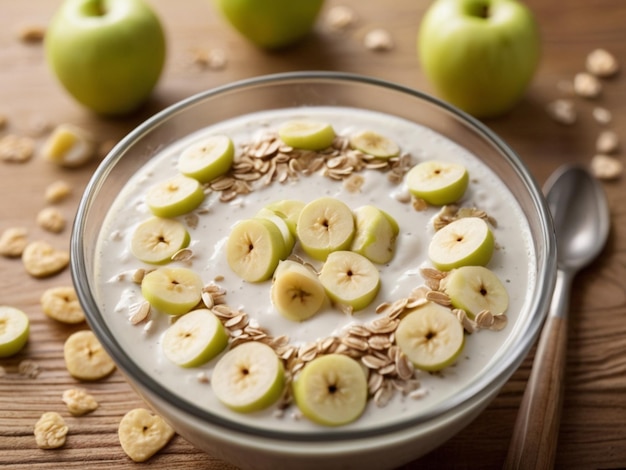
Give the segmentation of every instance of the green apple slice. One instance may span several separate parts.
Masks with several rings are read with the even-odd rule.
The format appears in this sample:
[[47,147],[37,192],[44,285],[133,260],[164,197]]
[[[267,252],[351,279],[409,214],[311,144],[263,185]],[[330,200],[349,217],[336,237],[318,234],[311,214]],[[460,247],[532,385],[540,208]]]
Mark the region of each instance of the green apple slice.
[[190,237],[188,232],[184,225],[176,220],[157,217],[152,217],[139,224],[133,233],[131,241],[131,251],[135,257],[144,262],[154,264],[160,264],[169,262],[174,254],[181,249],[187,247],[190,241]]
[[199,142],[193,144],[186,148],[181,154],[178,161],[178,170],[184,175],[196,179],[202,183],[207,183],[220,176],[228,172],[232,165],[235,151],[232,140],[227,135],[212,135]]
[[392,140],[374,131],[369,130],[365,130],[352,135],[349,140],[351,147],[360,151],[378,158],[386,159],[398,156],[400,152],[399,146]]
[[294,247],[296,241],[295,236],[292,232],[286,220],[270,209],[262,208],[255,216],[255,217],[268,220],[273,223],[279,230],[283,238],[285,248],[284,252],[280,257],[281,260],[286,259],[291,253]]
[[146,202],[152,213],[158,217],[169,218],[173,218],[190,212],[198,207],[203,201],[205,196],[201,184],[195,179],[182,175],[178,175],[168,180],[158,183],[150,188],[146,195]]
[[165,331],[162,340],[162,348],[165,356],[174,363],[185,368],[197,367],[211,360],[223,351],[228,344],[229,335],[220,320],[209,309],[198,309],[183,315]]
[[26,344],[29,337],[30,325],[28,316],[22,311],[16,308],[9,306],[0,306],[0,357],[2,358],[11,356],[17,354]]
[[284,368],[281,361],[273,349],[266,344],[255,341],[251,341],[239,345],[224,354],[218,361],[212,373],[211,382],[212,388],[218,400],[231,409],[238,412],[247,413],[258,411],[268,407],[278,400],[283,392],[285,381]]
[[428,255],[434,266],[441,271],[448,271],[455,268],[472,265],[483,266],[489,262],[493,254],[495,245],[493,234],[488,225],[483,219],[476,217],[465,217],[454,221],[437,231],[429,244]]
[[388,263],[393,258],[395,251],[395,244],[399,231],[399,227],[396,221],[388,214],[372,205],[368,205],[357,208],[354,212],[356,229],[354,238],[351,247],[351,251],[358,253],[366,257],[371,261],[375,263],[382,264]]
[[329,298],[335,302],[350,306],[356,311],[367,307],[374,299],[378,293],[380,286],[380,273],[373,263],[360,254],[349,251],[336,251],[329,255],[320,272],[319,278]]
[[454,314],[449,309],[435,303],[430,302],[416,309],[403,317],[398,325],[395,336],[398,347],[417,368],[428,371],[438,371],[453,364],[462,352],[464,346],[465,338],[463,327]]
[[321,197],[310,202],[304,206],[300,212],[296,228],[298,239],[303,250],[310,256],[316,259],[324,261],[331,252],[349,249],[353,240],[355,229],[354,215],[349,207],[340,200],[330,197]]
[[280,126],[278,130],[278,134],[281,140],[288,146],[299,149],[312,150],[323,150],[331,146],[335,137],[335,132],[333,128],[329,123],[312,120],[293,120],[285,123]]
[[494,272],[483,266],[465,266],[453,270],[442,280],[441,289],[449,296],[453,306],[466,311],[469,317],[473,318],[484,309],[495,315],[504,313],[508,309],[509,297],[506,288]]
[[226,244],[226,259],[233,272],[246,281],[255,283],[270,279],[282,256],[286,253],[286,249],[282,234],[273,222],[262,218],[253,218],[240,221],[232,229]]
[[410,169],[405,178],[405,181],[409,190],[414,196],[423,200],[432,205],[445,205],[454,203],[462,198],[469,184],[469,174],[464,166],[456,163],[430,160],[419,163]]
[[317,423],[328,426],[337,426],[346,424],[354,421],[361,416],[366,406],[368,393],[366,376],[362,367],[359,362],[345,355],[337,354],[330,354],[316,357],[304,367],[293,383],[293,393],[296,404],[305,417]]
[[274,212],[284,219],[285,219],[293,235],[296,236],[296,229],[299,216],[302,209],[306,204],[304,201],[293,199],[283,199],[285,200],[274,201],[264,207]]
[[326,299],[325,290],[315,272],[306,266],[298,262],[290,260],[286,260],[279,263],[276,269],[270,293],[273,304],[277,311],[286,318],[295,321],[302,321],[308,319],[320,310]]
[[172,315],[181,315],[188,312],[200,302],[202,293],[203,283],[199,275],[192,270],[187,268],[182,268],[160,267],[144,276],[141,285],[142,296],[149,302],[152,307],[162,312]]

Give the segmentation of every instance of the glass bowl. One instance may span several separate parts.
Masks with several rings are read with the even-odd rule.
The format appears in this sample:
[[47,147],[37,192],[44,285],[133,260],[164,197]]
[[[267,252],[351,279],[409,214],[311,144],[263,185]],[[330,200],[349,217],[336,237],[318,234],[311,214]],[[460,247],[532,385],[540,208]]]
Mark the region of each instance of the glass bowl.
[[[76,289],[91,328],[129,382],[154,410],[170,422],[176,431],[197,447],[243,468],[344,468],[377,469],[392,468],[417,458],[440,445],[472,421],[490,402],[524,359],[537,336],[550,302],[556,271],[555,239],[546,203],[532,176],[520,158],[497,136],[478,121],[444,102],[412,89],[369,77],[333,72],[298,72],[257,77],[215,88],[188,98],[160,112],[136,128],[115,147],[96,170],[81,200],[73,229],[71,248],[71,270]],[[529,263],[529,290],[502,346],[486,367],[460,390],[418,413],[379,426],[335,428],[316,428],[312,431],[300,433],[280,425],[258,428],[203,408],[156,380],[153,371],[140,366],[111,327],[112,307],[98,297],[98,242],[106,217],[117,196],[135,173],[158,153],[183,138],[212,125],[249,113],[302,106],[313,107],[338,106],[385,113],[425,126],[476,155],[506,186],[517,201],[530,231],[531,253],[518,263]]]

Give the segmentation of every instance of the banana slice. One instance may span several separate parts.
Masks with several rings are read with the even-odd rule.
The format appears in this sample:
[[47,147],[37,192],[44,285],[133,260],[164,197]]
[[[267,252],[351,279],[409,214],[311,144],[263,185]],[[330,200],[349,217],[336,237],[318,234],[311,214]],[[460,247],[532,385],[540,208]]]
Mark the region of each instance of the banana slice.
[[440,370],[454,363],[463,350],[465,339],[463,327],[456,317],[449,309],[434,303],[427,303],[403,317],[398,326],[395,334],[398,347],[418,369],[433,371]]
[[495,244],[493,235],[488,225],[483,219],[476,217],[465,217],[454,221],[437,231],[433,237],[428,249],[428,256],[435,267],[441,271],[446,271],[463,266],[484,266],[491,260]]
[[165,356],[175,364],[187,368],[200,366],[214,358],[226,348],[229,336],[220,320],[209,309],[198,309],[181,316],[176,322],[167,329],[163,336],[162,347]]
[[391,158],[399,155],[400,149],[398,145],[392,140],[376,132],[370,130],[366,130],[355,134],[350,137],[350,143],[351,147],[367,154],[380,158]]
[[143,462],[147,460],[155,454],[167,444],[176,433],[160,416],[152,414],[148,409],[138,408],[132,410],[125,414],[119,424],[118,431],[118,437],[122,448],[127,455],[135,462]]
[[459,164],[448,162],[429,160],[416,165],[407,173],[405,181],[409,190],[415,197],[420,198],[432,205],[445,205],[454,203],[462,198],[469,184],[469,175],[465,167]]
[[187,247],[190,241],[190,237],[188,232],[184,225],[176,220],[157,217],[152,217],[139,224],[132,235],[131,244],[131,251],[135,257],[144,262],[154,264],[161,264],[169,262],[174,254],[181,249]]
[[260,218],[253,218],[240,221],[232,229],[226,244],[226,256],[228,264],[237,275],[248,282],[260,282],[270,279],[280,260],[286,254],[286,249],[282,234],[275,224],[268,220]]
[[506,288],[494,272],[482,266],[465,266],[451,271],[441,282],[441,289],[450,297],[453,307],[465,310],[469,317],[473,318],[483,310],[487,310],[495,315],[504,313],[508,309],[509,298]]
[[354,211],[356,230],[354,238],[351,247],[351,251],[358,253],[366,257],[371,261],[375,263],[382,264],[388,263],[393,258],[395,251],[395,244],[399,231],[399,227],[396,221],[387,213],[371,205],[367,205],[358,208]]
[[281,361],[271,347],[263,343],[252,341],[240,345],[230,350],[219,359],[213,371],[211,379],[211,384],[216,397],[226,406],[238,412],[247,413],[261,410],[271,405],[282,395],[285,382],[284,368]]
[[107,376],[115,370],[115,365],[101,345],[92,331],[88,330],[82,330],[74,333],[68,337],[64,344],[64,358],[66,367],[68,371],[73,377],[83,380],[98,380]]
[[329,123],[312,120],[296,120],[289,121],[281,125],[278,130],[278,134],[280,138],[285,144],[294,148],[309,150],[323,150],[331,146],[335,137],[335,131]]
[[337,426],[349,423],[360,417],[364,410],[367,402],[367,380],[363,369],[357,361],[347,356],[339,354],[330,354],[315,358],[304,367],[293,383],[293,393],[296,404],[303,414],[309,419],[319,424],[330,426]]
[[13,307],[0,305],[0,358],[8,357],[17,354],[26,344],[28,340],[30,328],[28,316],[22,311]]
[[178,175],[168,180],[155,184],[146,192],[146,202],[152,213],[158,217],[169,218],[173,218],[190,212],[198,207],[203,201],[205,196],[201,185],[198,180],[182,175]]
[[281,260],[286,259],[291,253],[294,247],[296,241],[295,236],[292,232],[286,220],[275,212],[266,208],[262,208],[255,216],[256,218],[260,218],[268,220],[274,224],[279,230],[283,238],[285,248],[284,252],[280,257]]
[[152,307],[165,313],[172,315],[181,315],[188,312],[200,302],[202,293],[203,283],[201,278],[192,270],[185,268],[179,268],[161,267],[145,275],[141,283],[141,289],[143,297],[149,302]]
[[321,197],[310,202],[302,208],[296,227],[297,237],[303,250],[310,256],[316,259],[324,261],[332,251],[345,250],[350,248],[354,236],[355,228],[354,216],[350,208],[340,200],[330,197]]
[[288,199],[276,201],[269,204],[264,207],[276,213],[286,221],[293,235],[296,236],[296,229],[297,223],[301,210],[306,204],[302,200]]
[[372,302],[378,293],[380,286],[380,275],[378,270],[370,260],[360,254],[349,251],[336,251],[329,255],[320,272],[319,278],[329,298],[335,302],[350,306],[356,311],[364,308]]
[[70,286],[61,286],[47,289],[42,295],[40,299],[42,310],[47,316],[57,321],[68,324],[77,324],[85,321],[85,315],[78,300],[74,287]]
[[205,139],[186,148],[180,155],[177,168],[184,175],[196,179],[202,183],[207,183],[220,176],[228,172],[233,162],[234,156],[234,146],[232,141],[228,136],[222,135],[213,135]]
[[274,306],[279,313],[290,320],[301,321],[308,319],[320,310],[326,299],[325,289],[315,273],[305,265],[291,260],[286,260],[280,262],[275,272],[270,294]]

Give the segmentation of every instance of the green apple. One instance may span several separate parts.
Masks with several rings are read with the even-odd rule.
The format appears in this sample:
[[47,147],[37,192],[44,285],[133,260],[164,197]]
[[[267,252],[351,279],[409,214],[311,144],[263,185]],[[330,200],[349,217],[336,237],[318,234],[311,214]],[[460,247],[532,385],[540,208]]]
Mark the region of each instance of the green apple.
[[263,48],[272,49],[284,47],[297,42],[310,33],[313,27],[325,0],[214,0],[216,7],[237,31],[253,43]]
[[29,337],[29,317],[23,312],[16,308],[8,306],[0,306],[0,358],[11,356],[18,353],[23,348],[27,342]]
[[220,320],[209,309],[198,309],[183,315],[165,331],[162,340],[162,348],[166,357],[174,363],[182,367],[190,368],[199,366],[214,358],[224,350],[228,344],[229,335]]
[[296,229],[297,223],[301,210],[307,204],[301,200],[291,199],[284,199],[282,200],[275,201],[265,206],[265,208],[274,212],[286,221],[292,234],[296,237]]
[[472,115],[482,118],[498,116],[510,110],[522,97],[534,74],[540,58],[540,36],[533,13],[523,4],[515,0],[435,0],[423,16],[417,39],[418,54],[424,72],[442,98]]
[[148,99],[160,76],[166,57],[166,41],[160,21],[150,7],[141,0],[65,0],[52,19],[45,36],[45,49],[46,57],[54,73],[65,88],[78,102],[102,115],[124,115],[135,110]]
[[366,257],[371,261],[378,264],[384,264],[389,262],[393,258],[395,251],[395,244],[399,231],[399,226],[392,216],[372,205],[366,205],[358,208],[354,211],[356,230],[354,238],[352,242],[351,251],[358,253]]

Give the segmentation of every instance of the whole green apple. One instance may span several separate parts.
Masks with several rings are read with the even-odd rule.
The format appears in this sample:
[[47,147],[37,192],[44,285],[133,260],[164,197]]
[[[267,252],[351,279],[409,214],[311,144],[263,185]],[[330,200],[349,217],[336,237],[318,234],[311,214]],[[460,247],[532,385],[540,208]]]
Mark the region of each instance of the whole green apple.
[[65,0],[51,21],[45,37],[45,48],[47,60],[61,83],[74,98],[85,106],[102,115],[121,115],[130,113],[146,101],[158,80],[165,62],[166,48],[165,36],[160,21],[151,8],[141,0]]
[[498,116],[508,111],[520,100],[531,80],[538,64],[540,55],[540,40],[538,28],[532,13],[527,7],[515,0],[435,0],[423,17],[417,41],[418,52],[423,70],[441,97],[465,111],[479,118]]
[[310,32],[323,5],[324,0],[214,0],[216,6],[235,29],[245,37],[258,46],[268,49],[274,49],[284,47],[300,40]]

